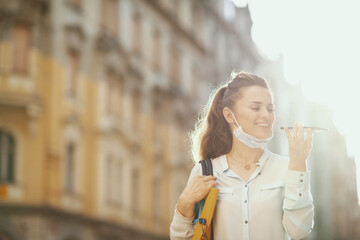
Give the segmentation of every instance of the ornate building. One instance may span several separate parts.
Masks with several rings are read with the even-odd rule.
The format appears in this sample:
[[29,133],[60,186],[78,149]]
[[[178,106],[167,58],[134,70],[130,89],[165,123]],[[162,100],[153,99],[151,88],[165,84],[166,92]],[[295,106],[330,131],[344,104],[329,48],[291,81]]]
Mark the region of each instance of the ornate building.
[[282,75],[282,63],[266,62],[258,54],[251,40],[251,21],[248,8],[236,8],[227,0],[6,0],[0,2],[0,240],[28,240],[49,239],[64,240],[167,239],[175,204],[186,183],[192,165],[186,132],[192,129],[200,107],[205,104],[212,88],[225,80],[233,68],[256,72],[269,80],[274,92],[277,109],[277,122],[275,126],[274,139],[269,147],[277,153],[287,154],[287,142],[284,134],[278,130],[280,125],[287,125],[297,120],[302,122],[332,128],[328,135],[316,135],[310,165],[316,216],[314,230],[308,239],[358,239],[360,235],[358,224],[360,220],[355,190],[353,161],[346,156],[345,141],[332,125],[330,111],[322,106],[305,102],[298,86],[287,86]]
[[231,69],[239,68],[254,72],[262,61],[255,49],[250,37],[251,21],[247,8],[235,8],[229,1],[215,0],[208,1],[174,0],[9,0],[0,2],[0,238],[8,240],[57,239],[61,240],[132,239],[167,239],[175,202],[184,187],[192,165],[190,158],[186,132],[192,128],[200,106],[206,102],[212,85],[216,85],[226,79]]

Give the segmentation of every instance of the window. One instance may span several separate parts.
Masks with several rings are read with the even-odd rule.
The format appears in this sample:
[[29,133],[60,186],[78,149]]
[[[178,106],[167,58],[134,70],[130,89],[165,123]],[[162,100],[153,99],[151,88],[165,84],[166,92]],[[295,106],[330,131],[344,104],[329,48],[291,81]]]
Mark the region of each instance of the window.
[[121,103],[122,98],[123,88],[123,83],[122,78],[116,75],[114,71],[110,70],[107,73],[107,112],[110,114],[114,114],[119,116],[121,113],[121,107],[122,101]]
[[131,188],[132,192],[132,197],[131,201],[132,205],[132,212],[134,217],[138,217],[139,211],[139,189],[140,185],[139,183],[140,181],[139,176],[140,178],[139,170],[135,169],[133,169],[132,174],[132,184]]
[[[78,238],[72,237],[68,237],[64,240],[78,240]],[[1,238],[0,240],[2,240]]]
[[122,190],[122,170],[123,168],[122,161],[118,160],[115,165],[114,167],[116,175],[115,176],[114,191],[114,195],[115,201],[117,204],[121,204]]
[[180,4],[182,4],[182,1],[180,1],[174,0],[176,1],[172,1],[172,5],[174,6],[171,7],[173,11],[172,12],[172,16],[174,19],[174,20],[178,21],[178,18],[181,17],[180,12],[180,6],[181,8]]
[[109,156],[106,163],[106,186],[107,190],[106,195],[107,201],[110,205],[113,201],[113,197],[114,183],[114,173],[113,162],[114,162],[112,157],[110,156]]
[[155,150],[157,150],[156,147],[161,145],[162,143],[162,120],[160,104],[153,103],[153,124],[152,131],[153,129],[152,135],[153,133],[153,142],[155,146]]
[[114,73],[112,70],[108,70],[106,75],[107,87],[107,103],[106,105],[108,114],[112,114],[113,113],[114,95],[114,90],[115,82]]
[[133,126],[132,126],[134,130],[140,130],[141,128],[141,124],[140,126],[141,121],[140,116],[141,118],[141,97],[140,92],[136,90],[133,94],[133,112],[132,116],[133,116],[132,122]]
[[106,199],[108,204],[111,205],[120,205],[121,203],[122,179],[122,162],[118,159],[114,159],[113,157],[109,156],[107,160],[106,167]]
[[114,102],[115,107],[115,111],[116,115],[120,116],[122,113],[123,108],[122,110],[124,87],[124,81],[122,76],[121,75],[116,77],[115,96],[116,94]]
[[68,54],[69,68],[69,96],[72,97],[76,97],[78,93],[78,85],[79,65],[79,53],[73,50],[69,50]]
[[80,7],[82,2],[82,0],[67,0],[68,2],[69,3],[73,5],[73,6]]
[[191,74],[192,76],[192,95],[195,97],[199,96],[198,95],[198,88],[200,80],[200,73],[199,75],[200,68],[198,68],[195,64],[192,68]]
[[153,208],[154,214],[153,214],[155,222],[156,221],[160,221],[161,217],[162,204],[161,201],[162,198],[161,193],[161,174],[156,174],[158,175],[154,176],[153,183]]
[[141,45],[142,41],[141,40],[142,36],[141,31],[141,18],[139,14],[137,13],[136,13],[133,18],[133,41],[132,39],[133,45],[133,50],[136,54],[140,54],[141,52]]
[[112,35],[116,36],[118,32],[118,21],[119,23],[118,13],[119,9],[118,8],[118,1],[116,0],[102,0],[102,17],[101,21],[104,28]]
[[13,45],[13,58],[12,56],[13,70],[16,74],[17,73],[25,75],[28,74],[29,70],[30,48],[31,33],[30,28],[28,25],[22,24],[16,24],[13,29],[12,35]]
[[197,40],[202,40],[203,25],[204,23],[203,8],[197,5],[195,0],[194,3],[192,10],[193,22],[193,29],[192,29],[194,36]]
[[170,77],[175,84],[179,84],[179,79],[180,81],[179,74],[179,59],[180,55],[178,49],[175,47],[173,47],[171,53],[171,58],[170,73]]
[[14,183],[15,181],[15,140],[13,136],[8,132],[1,129],[0,130],[0,182],[5,183]]
[[66,192],[70,193],[74,193],[75,188],[74,190],[75,171],[75,145],[72,143],[71,143],[67,145],[66,149],[66,153],[65,180],[65,188]]
[[161,36],[159,32],[160,31],[156,31],[153,36],[153,41],[152,58],[152,64],[155,71],[159,71],[160,70],[161,62]]
[[[3,41],[1,40],[2,38],[1,33],[0,36],[0,72],[3,72],[6,68],[5,63],[6,65],[6,61],[4,61],[6,57],[3,44],[2,45]],[[4,22],[4,20],[2,19],[0,19],[0,26],[3,26]]]

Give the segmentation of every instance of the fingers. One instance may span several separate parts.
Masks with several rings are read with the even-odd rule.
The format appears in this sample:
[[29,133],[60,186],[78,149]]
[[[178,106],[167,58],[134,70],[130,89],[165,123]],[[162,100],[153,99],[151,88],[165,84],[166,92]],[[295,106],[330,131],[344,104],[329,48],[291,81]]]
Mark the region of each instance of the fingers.
[[293,130],[291,134],[290,130],[286,127],[284,127],[284,129],[286,133],[287,137],[289,141],[294,139],[297,138],[305,140],[304,126],[298,122],[295,122],[293,125]]
[[304,132],[303,125],[298,123],[298,133],[297,133],[300,138],[303,139],[304,139]]
[[313,129],[308,129],[306,139],[306,143],[310,146],[312,146],[313,134]]
[[213,176],[209,175],[211,176],[203,176],[203,180],[207,183],[207,189],[209,189],[216,186],[217,184],[216,179],[217,181],[217,178]]
[[217,182],[215,181],[210,181],[208,184],[208,189],[209,189],[216,186],[217,184]]
[[298,122],[295,122],[293,126],[293,137],[295,135],[296,136],[298,132]]
[[200,176],[204,178],[204,180],[208,181],[212,180],[216,180],[217,178],[215,176],[209,175],[207,176]]
[[194,180],[195,181],[201,183],[201,185],[206,186],[206,188],[210,188],[216,186],[217,184],[216,179],[217,181],[217,178],[211,175],[207,176],[199,176],[195,177],[198,179]]
[[207,176],[201,175],[194,177],[200,179],[202,179],[204,181],[216,180],[217,178],[215,176],[209,175]]
[[291,135],[289,130],[288,127],[285,127],[284,129],[286,133],[287,138],[290,143],[291,140]]
[[304,139],[304,132],[303,125],[298,122],[295,122],[294,125],[293,129],[293,133],[292,136],[295,137],[299,137],[300,139]]
[[197,202],[206,197],[212,187],[215,187],[217,184],[216,179],[217,181],[217,178],[213,176],[205,176],[199,175],[201,176],[195,176],[187,185],[184,190],[182,194],[182,196],[190,202],[195,204]]
[[207,176],[200,176],[202,179],[204,186],[206,186],[207,193],[210,189],[210,188],[215,187],[217,184],[216,179],[217,181],[217,178],[211,175]]

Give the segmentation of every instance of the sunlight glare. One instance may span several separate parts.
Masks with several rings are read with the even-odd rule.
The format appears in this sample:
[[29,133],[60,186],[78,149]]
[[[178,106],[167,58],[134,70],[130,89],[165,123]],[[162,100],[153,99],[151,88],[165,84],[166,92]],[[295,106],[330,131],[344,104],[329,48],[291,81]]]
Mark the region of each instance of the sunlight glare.
[[360,73],[359,69],[360,63],[360,2],[355,0],[340,1],[332,0],[320,0],[316,1],[306,0],[297,2],[282,0],[269,1],[265,0],[247,1],[253,22],[252,37],[260,52],[268,59],[275,60],[281,55],[284,63],[284,76],[289,83],[296,86],[300,86],[306,99],[325,105],[333,111],[333,120],[339,131],[346,138],[347,150],[348,155],[355,158],[357,176],[358,198],[360,206],[360,151],[358,140],[360,133],[360,109],[358,105],[360,101]]

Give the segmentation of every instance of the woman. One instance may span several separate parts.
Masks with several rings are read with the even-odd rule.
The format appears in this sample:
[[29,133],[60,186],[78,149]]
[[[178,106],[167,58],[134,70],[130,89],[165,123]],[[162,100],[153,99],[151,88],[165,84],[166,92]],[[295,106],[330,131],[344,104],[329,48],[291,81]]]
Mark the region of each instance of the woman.
[[240,239],[265,240],[300,239],[309,234],[312,229],[314,216],[314,210],[312,196],[310,190],[310,174],[307,170],[306,161],[312,147],[312,130],[308,131],[305,138],[302,124],[295,123],[293,133],[285,128],[286,133],[289,143],[289,158],[279,156],[264,148],[265,144],[272,138],[273,126],[275,117],[273,99],[266,81],[258,76],[243,72],[233,73],[228,83],[214,91],[192,135],[192,153],[195,161],[208,158],[212,160],[214,176],[202,176],[201,164],[196,164],[192,170],[186,187],[182,193],[176,206],[173,220],[170,227],[170,239],[191,239],[196,226],[193,222],[194,216],[194,204],[207,196],[211,186],[220,189],[213,219],[213,234],[215,240]]

